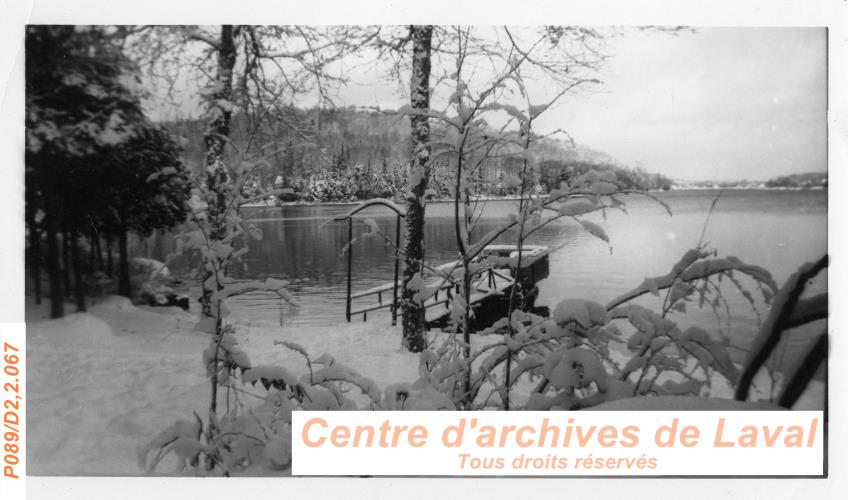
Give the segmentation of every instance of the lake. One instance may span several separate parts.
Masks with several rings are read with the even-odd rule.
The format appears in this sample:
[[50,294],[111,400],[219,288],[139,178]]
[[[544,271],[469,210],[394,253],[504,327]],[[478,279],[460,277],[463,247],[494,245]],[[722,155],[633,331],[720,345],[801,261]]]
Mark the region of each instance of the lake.
[[[537,305],[555,305],[560,299],[581,297],[603,303],[640,284],[645,277],[666,274],[685,251],[697,245],[717,190],[683,190],[657,193],[672,209],[672,217],[652,199],[636,195],[625,197],[628,214],[614,209],[588,218],[602,226],[610,238],[610,246],[587,233],[575,221],[556,221],[534,233],[527,243],[560,247],[550,256],[550,276],[539,283],[540,295]],[[260,295],[243,296],[232,300],[231,309],[238,316],[286,322],[291,325],[327,326],[344,322],[347,257],[342,253],[347,241],[347,222],[326,222],[334,216],[349,211],[352,205],[245,208],[245,212],[264,233],[262,241],[253,241],[243,263],[230,271],[238,278],[282,278],[291,282],[289,289],[300,304],[298,310],[281,315],[279,298]],[[736,256],[747,263],[759,265],[771,272],[780,286],[800,264],[817,259],[827,251],[827,191],[724,190],[704,232],[704,241],[721,256]],[[358,239],[353,245],[353,292],[391,281],[394,250],[380,239]],[[456,258],[452,203],[430,202],[427,207],[425,238],[427,261],[438,264]],[[729,322],[724,311],[720,323],[724,332],[732,331],[733,344],[744,347],[757,327],[757,316],[748,301],[725,279],[723,289],[731,311]],[[473,235],[481,235],[500,224],[516,209],[517,201],[490,201],[480,204],[481,217]],[[691,303],[687,314],[675,314],[681,325],[698,324],[714,331],[719,327],[713,309],[700,310]],[[384,209],[363,211],[360,219],[373,218],[385,234],[394,237],[395,218]],[[812,283],[811,291],[826,291],[827,281],[823,275]],[[805,346],[810,331],[801,333],[790,350]],[[368,230],[365,223],[354,224],[355,236]],[[185,259],[172,265],[177,271],[190,265]],[[514,243],[506,233],[499,242]],[[760,302],[760,313],[767,311]],[[387,314],[388,310],[368,316]]]

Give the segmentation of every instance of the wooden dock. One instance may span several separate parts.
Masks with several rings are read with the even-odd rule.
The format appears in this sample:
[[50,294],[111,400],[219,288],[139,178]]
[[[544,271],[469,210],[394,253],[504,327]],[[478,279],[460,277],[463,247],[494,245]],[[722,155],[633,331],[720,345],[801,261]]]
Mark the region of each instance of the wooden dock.
[[[521,285],[525,297],[536,292],[536,282],[547,277],[549,248],[543,247],[525,246],[522,251],[521,270],[515,270],[518,250],[514,245],[492,245],[485,248],[479,259],[475,259],[475,269],[471,279],[470,305],[475,312],[485,309],[499,309],[504,312],[513,286],[518,281]],[[445,326],[449,322],[451,299],[459,293],[459,281],[463,274],[461,261],[453,261],[432,269],[425,278],[422,290],[426,297],[424,301],[425,313],[425,322],[428,328]],[[396,292],[403,286],[399,280],[348,295],[346,307],[348,322],[356,315],[362,315],[364,322],[369,312],[389,308],[395,315],[399,304]]]
[[[332,221],[348,221],[346,318],[349,323],[355,315],[362,315],[365,322],[369,312],[387,308],[391,310],[392,324],[395,325],[400,302],[398,295],[403,286],[400,277],[400,225],[406,215],[404,209],[392,201],[384,199],[373,199],[360,204],[346,213],[333,217]],[[538,292],[537,282],[547,277],[549,272],[548,257],[552,249],[541,246],[522,246],[519,259],[519,248],[514,245],[490,245],[485,247],[469,266],[473,266],[469,301],[475,315],[475,327],[481,327],[491,318],[497,319],[506,315],[510,295],[514,286],[519,285],[521,302],[516,306],[526,310],[532,307]],[[382,285],[354,293],[352,289],[353,219],[364,209],[382,207],[396,214],[394,279]],[[425,322],[428,328],[441,327],[449,323],[451,299],[458,295],[464,271],[462,261],[453,261],[425,271],[422,290],[424,294]]]

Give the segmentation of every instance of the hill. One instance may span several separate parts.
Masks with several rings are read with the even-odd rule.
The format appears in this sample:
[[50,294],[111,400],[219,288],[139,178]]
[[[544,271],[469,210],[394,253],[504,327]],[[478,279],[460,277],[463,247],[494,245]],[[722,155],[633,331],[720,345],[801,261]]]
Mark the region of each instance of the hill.
[[[286,198],[323,200],[358,199],[376,196],[392,196],[404,186],[406,166],[411,155],[409,118],[390,111],[376,111],[350,107],[333,109],[289,109],[284,112],[266,113],[259,116],[234,115],[231,138],[233,147],[229,153],[229,161],[237,163],[242,156],[264,157],[269,167],[259,170],[252,190],[260,190],[275,186],[289,190]],[[669,188],[672,182],[664,176],[649,173],[643,169],[624,166],[608,155],[585,146],[553,138],[539,140],[533,149],[538,184],[542,190],[554,189],[562,181],[591,169],[614,170],[624,188],[652,190]],[[511,193],[499,186],[504,175],[519,173],[523,160],[517,157],[500,156],[484,160],[479,170],[474,190],[480,194],[503,195]],[[200,172],[204,156],[203,134],[206,123],[200,119],[166,123],[168,128],[184,139],[186,162],[195,173]],[[431,184],[438,196],[447,194],[455,171],[449,159],[433,166]]]

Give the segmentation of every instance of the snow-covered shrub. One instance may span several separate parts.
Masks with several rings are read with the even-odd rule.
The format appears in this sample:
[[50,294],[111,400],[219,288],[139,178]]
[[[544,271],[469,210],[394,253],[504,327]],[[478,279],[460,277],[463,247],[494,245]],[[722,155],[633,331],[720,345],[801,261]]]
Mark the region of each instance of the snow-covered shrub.
[[[474,219],[474,209],[466,203],[465,211],[457,209],[458,240],[462,241],[461,249],[462,271],[461,276],[444,276],[454,283],[459,292],[453,296],[450,303],[453,331],[462,334],[462,339],[455,339],[446,344],[448,350],[438,353],[439,359],[445,359],[456,369],[460,360],[465,364],[459,377],[453,377],[458,383],[450,392],[461,399],[457,403],[466,408],[480,406],[475,401],[482,384],[482,380],[474,381],[472,360],[478,356],[472,354],[470,344],[473,311],[470,301],[474,281],[489,269],[509,264],[516,276],[522,267],[523,243],[535,231],[556,220],[568,218],[576,222],[591,235],[607,243],[610,239],[599,225],[585,218],[588,214],[599,212],[605,215],[607,209],[626,210],[621,197],[628,194],[641,194],[654,198],[646,193],[632,193],[621,189],[613,172],[590,171],[546,195],[536,194],[534,177],[526,160],[520,176],[508,176],[503,182],[520,193],[517,211],[510,214],[502,224],[474,241],[470,241],[470,232]],[[517,258],[502,263],[498,257],[486,256],[485,248],[503,234],[514,234],[518,249]],[[505,378],[513,379],[511,372],[514,346],[503,344],[498,351],[487,353],[487,360],[491,362],[491,370],[505,362]],[[500,325],[512,342],[523,326],[518,322],[504,318]],[[518,284],[511,287],[507,311],[516,310],[522,302]],[[511,385],[506,385],[501,395],[507,409]],[[668,205],[656,200],[670,212]],[[462,187],[463,196],[468,197],[466,190]],[[441,384],[450,383],[450,380],[437,382]],[[525,160],[531,155],[523,154]]]
[[333,170],[323,170],[311,176],[307,188],[308,193],[316,200],[325,201],[347,201],[354,199],[354,193],[353,186],[346,173]]
[[[139,458],[146,468],[155,467],[164,452],[173,451],[180,457],[187,453],[195,455],[203,453],[206,458],[203,467],[210,469],[223,459],[218,450],[223,425],[233,427],[226,417],[232,416],[233,402],[228,391],[224,404],[219,403],[220,387],[229,388],[234,375],[239,371],[244,372],[249,366],[248,357],[239,349],[234,327],[227,319],[229,313],[225,303],[229,298],[247,293],[259,292],[278,296],[282,302],[297,305],[286,289],[288,282],[271,278],[261,281],[239,281],[228,275],[228,269],[235,264],[244,262],[240,259],[248,252],[251,241],[262,239],[262,230],[240,215],[240,206],[264,199],[279,192],[256,193],[245,187],[255,182],[257,169],[269,166],[264,159],[245,161],[232,165],[222,161],[203,178],[194,180],[191,198],[186,202],[189,218],[182,233],[175,237],[175,249],[169,259],[185,252],[200,254],[199,264],[193,275],[201,278],[203,314],[194,329],[210,334],[210,346],[202,353],[211,388],[208,418],[203,431],[203,443],[194,438],[195,443],[187,443],[185,433],[178,435],[180,446],[175,446],[174,429],[168,428],[149,444],[145,450],[159,450],[152,463],[146,463],[147,451]],[[199,424],[203,427],[203,421],[198,417]]]
[[177,460],[177,471],[208,475],[256,474],[271,471],[287,471],[291,465],[292,412],[302,410],[452,410],[456,408],[447,396],[433,387],[421,382],[413,384],[394,383],[381,390],[373,380],[338,362],[327,352],[314,360],[301,345],[282,341],[275,342],[282,348],[293,350],[304,357],[306,370],[299,374],[285,366],[252,364],[247,353],[240,347],[233,329],[228,327],[220,340],[212,340],[201,356],[209,377],[215,377],[220,391],[227,401],[226,411],[206,424],[196,414],[193,420],[179,420],[137,450],[140,468],[151,473],[169,455]]
[[[227,299],[247,293],[264,293],[278,295],[283,303],[296,304],[286,289],[288,282],[272,278],[261,281],[240,281],[228,276],[228,269],[248,253],[251,240],[262,240],[262,231],[239,214],[238,207],[257,199],[265,199],[269,193],[260,193],[249,199],[244,197],[244,189],[223,189],[223,195],[231,197],[224,212],[213,212],[206,201],[211,195],[202,182],[198,182],[189,203],[190,219],[184,232],[177,236],[174,255],[184,252],[198,252],[202,259],[195,274],[204,276],[202,283],[209,310],[199,320],[194,330],[210,334],[210,342],[202,354],[202,364],[211,387],[208,417],[179,421],[168,427],[138,450],[139,464],[146,471],[154,471],[166,456],[176,457],[180,471],[191,470],[196,474],[227,475],[263,470],[283,471],[291,466],[291,412],[298,410],[329,410],[403,408],[412,405],[417,409],[440,408],[451,402],[433,390],[417,387],[401,390],[394,388],[383,393],[373,381],[338,363],[328,353],[312,360],[303,348],[295,344],[280,342],[283,347],[297,351],[305,357],[307,370],[302,375],[284,366],[254,366],[239,343],[237,329],[228,320]],[[238,187],[252,178],[251,172],[258,163],[245,163],[229,171],[229,182]],[[262,400],[258,405],[246,404],[248,397]],[[343,189],[335,185],[328,185],[334,189]]]
[[[747,275],[752,285],[761,291],[766,304],[778,289],[769,273],[760,267],[749,265],[733,257],[717,258],[704,249],[694,249],[687,252],[666,275],[647,279],[639,286],[604,305],[583,299],[564,299],[555,306],[549,317],[516,310],[507,318],[498,321],[478,335],[503,335],[500,339],[472,350],[467,360],[463,355],[464,342],[456,335],[448,336],[439,346],[433,346],[421,355],[422,380],[450,397],[455,404],[469,409],[502,408],[507,392],[523,385],[530,398],[512,407],[531,410],[578,409],[624,397],[651,395],[709,395],[711,384],[717,374],[733,387],[740,375],[728,352],[728,332],[712,334],[699,327],[679,328],[676,318],[686,313],[686,307],[708,307],[717,311],[726,303],[718,282],[730,279],[746,296],[750,294],[735,274]],[[658,297],[662,305],[656,310],[633,302],[648,293]],[[462,380],[470,372],[470,389],[466,394]],[[508,360],[512,364],[507,381],[503,367]]]

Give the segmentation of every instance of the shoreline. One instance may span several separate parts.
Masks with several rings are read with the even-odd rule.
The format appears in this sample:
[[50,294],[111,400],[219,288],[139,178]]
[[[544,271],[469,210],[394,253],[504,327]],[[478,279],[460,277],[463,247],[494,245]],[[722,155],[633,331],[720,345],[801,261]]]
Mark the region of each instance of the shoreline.
[[[653,194],[673,192],[700,191],[723,191],[727,190],[738,191],[789,191],[793,192],[804,191],[829,191],[826,187],[817,186],[813,187],[779,187],[775,188],[765,187],[737,187],[673,187],[668,190],[649,190],[644,192]],[[274,208],[308,206],[354,206],[368,200],[344,201],[300,201],[285,202],[272,204],[255,202],[241,205],[241,208]],[[474,199],[478,201],[516,201],[520,198],[517,194],[509,196],[485,196]],[[453,203],[454,199],[430,199],[426,203]],[[396,203],[402,203],[402,199],[393,198]]]

